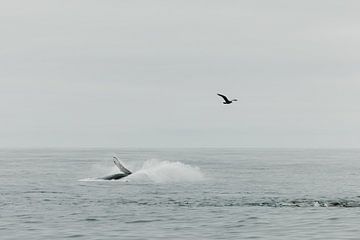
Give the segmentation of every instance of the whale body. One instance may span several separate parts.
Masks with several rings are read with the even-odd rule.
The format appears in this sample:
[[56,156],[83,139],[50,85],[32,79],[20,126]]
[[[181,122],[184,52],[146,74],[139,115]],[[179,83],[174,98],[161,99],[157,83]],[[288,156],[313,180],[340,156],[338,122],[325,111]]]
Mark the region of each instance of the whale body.
[[116,173],[118,174],[114,174],[107,176],[103,177],[100,179],[107,180],[117,180],[125,177],[129,175],[128,174],[120,173]]

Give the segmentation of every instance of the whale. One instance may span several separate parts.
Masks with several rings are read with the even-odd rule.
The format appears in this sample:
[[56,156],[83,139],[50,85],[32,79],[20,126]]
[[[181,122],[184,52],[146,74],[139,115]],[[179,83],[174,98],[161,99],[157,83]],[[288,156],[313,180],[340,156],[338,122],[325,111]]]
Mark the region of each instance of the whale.
[[120,173],[117,173],[113,174],[103,177],[102,177],[99,179],[106,180],[116,180],[124,178],[132,174],[132,172],[126,168],[120,163],[119,159],[115,156],[113,156],[113,161],[116,166],[117,166],[120,171]]
[[117,173],[115,174],[114,174],[100,178],[100,179],[105,180],[117,180],[125,177],[129,175],[122,173]]

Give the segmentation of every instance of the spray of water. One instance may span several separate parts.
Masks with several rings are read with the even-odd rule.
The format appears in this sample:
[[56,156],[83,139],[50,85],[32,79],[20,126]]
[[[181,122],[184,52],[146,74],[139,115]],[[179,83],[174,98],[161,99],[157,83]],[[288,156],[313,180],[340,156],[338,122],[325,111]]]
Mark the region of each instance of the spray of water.
[[198,167],[195,167],[179,162],[160,161],[155,159],[151,159],[144,162],[144,163],[141,169],[135,172],[131,175],[127,177],[127,180],[132,181],[138,181],[149,180],[158,183],[185,182],[203,181],[205,178],[203,174]]

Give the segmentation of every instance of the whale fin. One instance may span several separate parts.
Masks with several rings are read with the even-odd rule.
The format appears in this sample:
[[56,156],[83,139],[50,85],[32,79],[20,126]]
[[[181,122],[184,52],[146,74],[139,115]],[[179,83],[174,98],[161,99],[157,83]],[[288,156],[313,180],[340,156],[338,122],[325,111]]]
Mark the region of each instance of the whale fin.
[[114,163],[120,170],[121,171],[126,174],[129,175],[132,173],[132,172],[123,166],[120,162],[117,157],[113,156],[113,159]]

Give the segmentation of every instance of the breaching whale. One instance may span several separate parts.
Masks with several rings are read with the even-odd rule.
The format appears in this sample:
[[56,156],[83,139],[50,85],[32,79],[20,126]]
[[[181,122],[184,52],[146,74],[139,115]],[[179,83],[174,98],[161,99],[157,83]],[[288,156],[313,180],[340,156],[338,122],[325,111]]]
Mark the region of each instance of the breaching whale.
[[117,157],[114,156],[113,159],[114,164],[118,167],[121,172],[122,173],[118,173],[107,176],[101,178],[99,179],[108,180],[117,180],[125,177],[131,174],[132,174],[132,172],[123,166],[120,162]]

